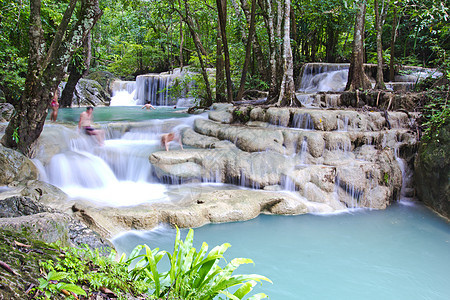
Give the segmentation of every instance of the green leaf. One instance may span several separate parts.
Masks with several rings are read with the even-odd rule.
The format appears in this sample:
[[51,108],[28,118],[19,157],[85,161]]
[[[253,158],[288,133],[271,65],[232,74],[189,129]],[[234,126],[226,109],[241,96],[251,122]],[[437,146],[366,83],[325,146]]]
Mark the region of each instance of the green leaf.
[[67,277],[68,274],[64,272],[56,272],[52,271],[47,274],[47,280],[53,280],[58,281]]
[[241,287],[233,294],[239,299],[241,299],[250,292],[251,292],[253,288],[257,283],[256,281],[252,280],[250,280],[241,285]]
[[70,292],[72,292],[78,295],[88,296],[87,295],[85,290],[84,290],[80,287],[74,284],[68,283],[70,284],[64,284],[61,288],[66,290]]

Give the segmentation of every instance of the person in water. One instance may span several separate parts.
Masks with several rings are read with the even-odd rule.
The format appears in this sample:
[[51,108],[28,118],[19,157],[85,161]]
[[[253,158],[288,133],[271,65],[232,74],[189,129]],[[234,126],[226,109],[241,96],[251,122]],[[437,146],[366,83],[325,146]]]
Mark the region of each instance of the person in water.
[[155,109],[155,107],[150,104],[150,102],[146,103],[142,108],[143,110],[144,108],[148,110],[153,109]]
[[93,119],[93,108],[94,107],[91,106],[87,107],[85,112],[80,113],[80,118],[78,126],[78,128],[83,130],[85,134],[95,137],[100,145],[104,145],[104,140],[105,134],[103,130],[99,130],[92,127],[91,123]]
[[179,143],[182,150],[183,148],[181,138],[179,135],[172,132],[168,133],[161,136],[161,146],[165,148],[166,151],[169,151],[169,143],[174,140],[177,140]]
[[58,89],[56,89],[53,96],[52,101],[50,106],[52,110],[50,117],[50,119],[52,122],[56,122],[57,117],[58,113],[59,106],[58,99]]

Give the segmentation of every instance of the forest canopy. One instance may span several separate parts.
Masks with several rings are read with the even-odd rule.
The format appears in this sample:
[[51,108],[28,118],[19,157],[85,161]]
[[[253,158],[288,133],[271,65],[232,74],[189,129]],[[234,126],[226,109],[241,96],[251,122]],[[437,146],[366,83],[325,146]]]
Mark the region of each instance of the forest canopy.
[[[161,72],[188,65],[193,67],[200,66],[192,31],[198,36],[204,51],[201,56],[207,67],[215,67],[217,59],[218,14],[217,1],[169,0],[158,1],[138,0],[100,0],[99,4],[103,14],[92,31],[92,53],[91,70],[107,70],[122,78],[133,79],[136,75],[152,72]],[[376,46],[375,3],[384,15],[382,34],[383,63],[389,65],[392,56],[396,64],[446,68],[449,64],[448,53],[450,47],[448,13],[448,1],[426,0],[381,0],[377,1],[369,0],[367,4],[365,30],[365,63],[377,63]],[[358,1],[344,0],[292,0],[290,16],[290,37],[295,77],[304,62],[349,62],[352,50],[353,30]],[[28,34],[30,10],[29,0],[14,1],[0,0],[0,60],[2,67],[0,71],[0,87],[9,103],[17,100],[22,93],[26,74],[29,46]],[[271,48],[267,17],[277,18],[276,11],[269,12],[267,3],[279,10],[282,0],[269,1],[258,0],[255,7],[254,38],[245,84],[247,88],[268,89],[270,84],[267,72]],[[226,36],[228,45],[231,80],[238,85],[244,63],[250,20],[252,1],[226,1]],[[42,0],[41,13],[44,34],[48,41],[55,33],[69,1]],[[391,41],[396,32],[393,55]],[[283,43],[279,39],[276,44]]]

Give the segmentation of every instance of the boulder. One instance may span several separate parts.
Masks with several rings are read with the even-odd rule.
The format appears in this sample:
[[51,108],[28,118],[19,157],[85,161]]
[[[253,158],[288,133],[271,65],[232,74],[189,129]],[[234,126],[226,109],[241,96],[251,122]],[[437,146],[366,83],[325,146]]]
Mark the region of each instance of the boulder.
[[110,94],[111,96],[112,92],[111,87],[113,82],[118,79],[115,75],[107,71],[96,71],[89,74],[84,78],[86,79],[93,80],[97,82],[102,86],[103,90]]
[[8,185],[14,182],[20,182],[28,180],[34,180],[38,179],[39,174],[37,169],[35,165],[32,161],[22,154],[18,152],[0,145],[0,164],[2,171],[0,174],[0,185]]
[[68,215],[60,213],[54,213],[44,212],[35,214],[16,217],[4,218],[0,218],[0,228],[16,232],[21,233],[33,239],[49,243],[61,242],[63,246],[69,246],[68,224],[70,218]]
[[216,190],[193,195],[186,195],[181,201],[174,203],[163,203],[147,204],[125,208],[110,208],[100,207],[88,202],[77,202],[73,208],[76,214],[86,222],[91,222],[90,226],[103,233],[105,237],[111,237],[125,230],[148,230],[157,226],[161,223],[166,223],[183,228],[199,227],[209,223],[217,223],[249,220],[256,217],[260,214],[273,214],[292,215],[308,213],[307,201],[301,197],[291,195],[287,193],[263,191],[239,190]]
[[[76,86],[73,97],[72,102],[72,106],[107,106],[110,104],[111,98],[109,94],[97,81],[88,79],[80,79]],[[62,83],[62,88],[64,87],[64,83]]]
[[448,116],[445,123],[433,136],[429,141],[421,142],[415,163],[414,179],[416,184],[416,188],[417,194],[420,200],[440,214],[450,219],[450,129],[450,122]]

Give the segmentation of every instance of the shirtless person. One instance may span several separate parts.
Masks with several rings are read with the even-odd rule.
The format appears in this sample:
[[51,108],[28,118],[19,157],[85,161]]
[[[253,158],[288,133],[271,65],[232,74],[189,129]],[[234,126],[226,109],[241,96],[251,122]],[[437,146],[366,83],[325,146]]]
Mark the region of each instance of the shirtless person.
[[94,135],[97,140],[100,146],[104,144],[104,140],[105,134],[103,130],[98,130],[91,127],[91,123],[93,118],[92,114],[93,112],[93,107],[89,106],[90,107],[87,107],[85,112],[80,113],[80,118],[78,126],[79,129],[83,129],[84,132],[88,135]]
[[177,135],[176,137],[175,133],[171,132],[172,133],[163,134],[161,137],[161,146],[163,146],[167,152],[168,150],[169,152],[169,143],[174,140],[178,140],[180,145],[181,149],[183,149],[183,144],[182,146],[181,138]]
[[144,108],[148,110],[153,109],[155,109],[155,107],[153,107],[150,103],[149,101],[148,103],[143,106],[142,109],[144,109]]

